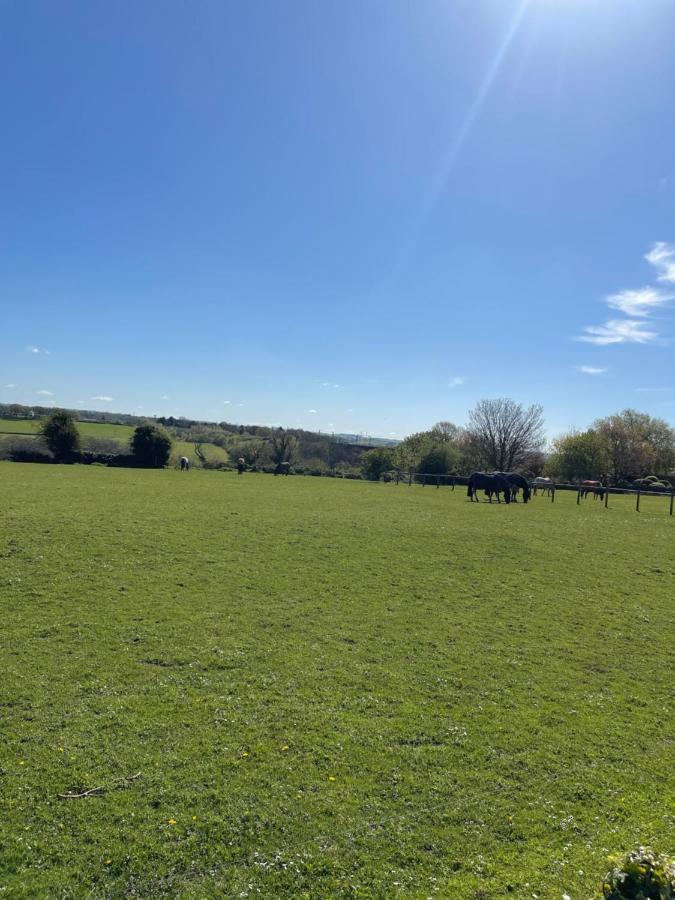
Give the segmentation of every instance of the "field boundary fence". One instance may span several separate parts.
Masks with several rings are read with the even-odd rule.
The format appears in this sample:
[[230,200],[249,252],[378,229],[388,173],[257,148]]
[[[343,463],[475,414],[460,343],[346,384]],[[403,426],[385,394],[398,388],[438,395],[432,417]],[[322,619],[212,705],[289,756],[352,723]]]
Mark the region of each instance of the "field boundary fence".
[[[590,493],[596,499],[600,499],[605,508],[609,508],[610,495],[633,495],[636,499],[635,509],[639,513],[641,497],[659,497],[668,500],[668,516],[673,516],[675,512],[675,489],[656,491],[645,490],[641,488],[622,488],[609,486],[587,487],[580,483],[562,482],[554,482],[543,484],[531,481],[530,485],[533,495],[547,496],[554,503],[557,490],[576,492],[576,504],[580,505],[582,499]],[[437,487],[446,486],[454,490],[456,486],[468,486],[468,476],[416,472],[396,470],[384,474],[380,480],[388,483]]]

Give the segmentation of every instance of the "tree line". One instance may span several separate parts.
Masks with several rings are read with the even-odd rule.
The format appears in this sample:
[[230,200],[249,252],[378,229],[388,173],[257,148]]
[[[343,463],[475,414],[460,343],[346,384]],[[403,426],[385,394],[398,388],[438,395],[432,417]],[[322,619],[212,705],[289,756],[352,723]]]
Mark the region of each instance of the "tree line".
[[583,432],[571,431],[555,439],[548,453],[542,406],[536,405],[526,407],[509,399],[483,399],[470,411],[468,423],[464,428],[443,420],[429,430],[410,435],[395,448],[378,448],[365,452],[363,465],[364,477],[376,480],[392,470],[438,475],[466,475],[476,470],[499,471],[519,470],[532,478],[541,475],[568,482],[590,479],[625,487],[640,479],[649,479],[652,484],[669,488],[675,473],[675,430],[663,420],[630,409],[595,421],[591,427]]
[[[39,435],[57,460],[103,461],[115,465],[166,465],[170,458],[173,439],[194,443],[198,456],[208,463],[198,448],[214,443],[226,451],[231,463],[212,463],[226,467],[241,458],[252,470],[271,471],[280,463],[290,463],[298,473],[320,475],[340,474],[377,480],[390,471],[416,472],[434,475],[466,475],[476,470],[495,471],[520,471],[532,477],[544,475],[563,483],[591,479],[624,488],[641,479],[668,488],[675,477],[675,430],[664,420],[630,409],[597,420],[586,430],[568,432],[558,437],[547,447],[543,408],[537,404],[525,407],[508,398],[482,399],[469,413],[467,425],[462,427],[442,420],[427,431],[411,434],[393,448],[381,447],[368,450],[304,430],[168,419],[151,422],[134,419],[137,424],[128,453],[113,439],[87,438],[89,449],[83,449],[73,412],[46,410]],[[16,406],[10,413],[24,418],[29,408]],[[0,413],[11,411],[0,404]]]

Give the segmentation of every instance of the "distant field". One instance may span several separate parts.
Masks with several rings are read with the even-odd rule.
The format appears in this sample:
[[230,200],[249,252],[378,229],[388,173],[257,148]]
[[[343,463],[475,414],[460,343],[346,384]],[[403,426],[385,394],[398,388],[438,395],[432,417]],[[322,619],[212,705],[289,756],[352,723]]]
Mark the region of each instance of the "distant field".
[[[133,426],[100,423],[78,422],[77,426],[83,438],[91,437],[115,440],[122,446],[127,447],[134,430]],[[20,434],[35,435],[39,428],[40,424],[39,420],[24,420],[0,419],[0,443]],[[198,465],[199,461],[194,450],[194,444],[190,442],[174,441],[171,462],[175,465],[180,457],[184,455],[189,457],[193,465]],[[207,460],[213,462],[226,462],[229,458],[227,452],[216,445],[210,444],[204,444],[202,448]]]
[[[117,440],[121,443],[127,443],[135,430],[132,426],[102,423],[77,422],[78,429],[82,435]],[[0,434],[36,434],[40,426],[40,419],[26,420],[0,419]]]
[[[196,471],[188,473],[0,463],[0,730],[0,889],[9,897],[317,897],[561,898],[565,890],[573,900],[596,897],[608,854],[643,842],[671,851],[675,824],[672,695],[675,520],[666,516],[667,498],[645,498],[639,515],[631,497],[577,506],[571,493],[518,505],[469,504],[464,491],[333,480]],[[99,788],[103,791],[76,799],[58,798]]]

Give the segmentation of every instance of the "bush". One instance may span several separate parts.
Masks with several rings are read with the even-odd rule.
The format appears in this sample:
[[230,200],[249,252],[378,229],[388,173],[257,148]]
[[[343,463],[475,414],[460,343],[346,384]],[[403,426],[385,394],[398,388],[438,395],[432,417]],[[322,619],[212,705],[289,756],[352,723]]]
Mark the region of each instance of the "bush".
[[393,455],[391,450],[385,447],[381,447],[366,451],[363,456],[362,472],[364,476],[367,480],[378,481],[385,472],[389,471],[392,467],[392,461]]
[[86,436],[82,438],[82,447],[83,451],[90,451],[99,454],[115,455],[125,453],[125,446],[113,438],[106,438],[91,436]]
[[131,440],[131,450],[138,466],[150,468],[161,468],[167,465],[170,457],[172,444],[170,436],[164,429],[152,424],[137,425]]
[[671,900],[675,895],[675,860],[664,855],[655,854],[650,848],[641,847],[618,862],[606,877],[603,886],[603,895],[606,900]]
[[54,462],[54,457],[50,450],[45,447],[41,442],[33,438],[17,438],[8,441],[4,444],[2,457],[15,462],[50,463]]
[[41,438],[54,456],[57,461],[67,461],[80,448],[80,436],[73,416],[64,410],[57,410],[42,423],[39,432]]

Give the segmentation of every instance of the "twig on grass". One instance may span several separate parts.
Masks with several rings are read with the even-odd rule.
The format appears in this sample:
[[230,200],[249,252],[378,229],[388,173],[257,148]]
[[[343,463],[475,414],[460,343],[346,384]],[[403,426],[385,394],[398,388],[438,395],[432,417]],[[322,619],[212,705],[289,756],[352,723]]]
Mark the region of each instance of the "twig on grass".
[[104,787],[96,787],[80,793],[76,793],[70,792],[63,794],[58,794],[58,799],[78,799],[87,797],[93,795],[100,794],[104,793],[105,789]]
[[[94,795],[100,795],[105,793],[107,789],[103,786],[99,786],[79,793],[73,792],[58,794],[58,798],[62,800],[73,799],[79,799]],[[136,780],[142,776],[142,772],[138,771],[136,774],[117,779],[112,783],[116,786],[124,786]]]

